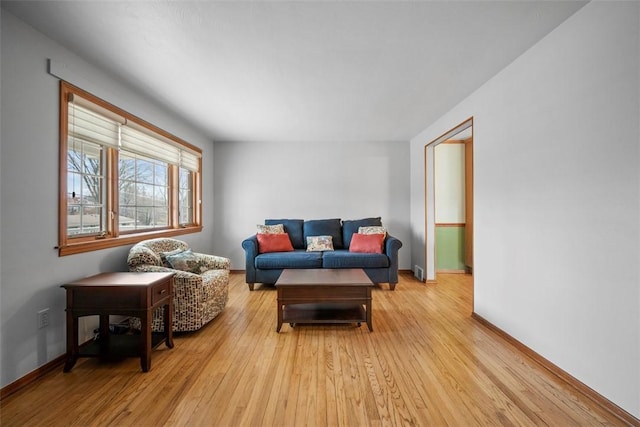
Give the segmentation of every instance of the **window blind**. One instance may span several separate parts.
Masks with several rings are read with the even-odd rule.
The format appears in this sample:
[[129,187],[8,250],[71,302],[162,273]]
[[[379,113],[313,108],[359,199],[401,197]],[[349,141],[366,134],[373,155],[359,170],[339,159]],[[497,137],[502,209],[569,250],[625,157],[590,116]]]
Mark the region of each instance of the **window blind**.
[[199,172],[199,160],[201,157],[201,155],[185,150],[181,150],[180,162],[180,166],[193,172]]
[[131,152],[140,155],[163,161],[167,163],[179,166],[194,172],[198,172],[201,153],[189,149],[180,144],[150,130],[76,95],[69,96],[69,125],[68,134],[73,138]]
[[79,105],[72,101],[69,103],[68,118],[68,133],[71,137],[86,141],[117,148],[119,139],[119,123],[104,116]]
[[178,165],[180,150],[176,147],[150,135],[137,130],[128,125],[124,125],[121,130],[121,148],[127,151],[166,162],[171,164]]
[[178,144],[160,135],[154,133],[131,122],[127,122],[121,129],[121,148],[134,153],[164,161],[168,163],[183,167],[195,172],[199,172],[199,160],[201,155],[195,151],[189,150]]

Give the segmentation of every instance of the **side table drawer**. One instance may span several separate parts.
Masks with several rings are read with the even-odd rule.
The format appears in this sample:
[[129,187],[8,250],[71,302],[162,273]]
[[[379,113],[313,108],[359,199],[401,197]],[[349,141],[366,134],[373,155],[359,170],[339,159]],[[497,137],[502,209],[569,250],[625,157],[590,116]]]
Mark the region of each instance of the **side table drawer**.
[[169,296],[169,280],[164,282],[156,285],[151,289],[152,295],[152,300],[151,304],[154,305],[161,301]]
[[130,309],[133,307],[139,307],[142,302],[143,297],[138,290],[122,289],[116,294],[112,289],[96,287],[94,288],[74,288],[67,291],[71,296],[72,306],[67,305],[67,309],[81,310],[90,309]]

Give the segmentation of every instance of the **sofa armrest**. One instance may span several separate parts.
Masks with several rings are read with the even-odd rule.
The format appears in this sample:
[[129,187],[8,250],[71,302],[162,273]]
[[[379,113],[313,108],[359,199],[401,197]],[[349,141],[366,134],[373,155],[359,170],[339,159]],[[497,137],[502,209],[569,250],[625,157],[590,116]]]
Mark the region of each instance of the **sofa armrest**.
[[403,246],[402,242],[398,239],[390,235],[387,235],[384,246],[385,246],[385,253],[389,256],[391,257],[393,255],[397,256],[399,249]]
[[214,270],[218,269],[219,270],[230,270],[230,259],[223,257],[214,255],[199,253],[194,253],[199,259],[204,261],[206,266],[210,269]]
[[385,241],[385,253],[389,258],[390,262],[389,271],[389,283],[393,285],[398,282],[398,271],[399,267],[398,258],[398,251],[402,246],[402,242],[398,239],[388,234]]
[[252,235],[244,240],[242,243],[242,246],[245,251],[245,260],[246,282],[250,284],[256,281],[255,259],[258,254],[258,243],[256,235]]

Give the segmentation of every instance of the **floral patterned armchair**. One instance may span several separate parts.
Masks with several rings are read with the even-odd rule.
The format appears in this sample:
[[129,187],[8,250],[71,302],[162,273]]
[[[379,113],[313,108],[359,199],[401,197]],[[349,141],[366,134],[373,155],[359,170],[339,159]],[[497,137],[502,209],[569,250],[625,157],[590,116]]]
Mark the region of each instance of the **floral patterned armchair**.
[[[198,330],[218,315],[224,308],[228,300],[228,289],[230,262],[228,258],[192,252],[186,242],[169,238],[157,238],[139,242],[131,248],[127,260],[130,271],[145,272],[174,272],[173,331],[177,332]],[[162,310],[156,310],[153,315],[152,328],[155,332],[164,330]]]

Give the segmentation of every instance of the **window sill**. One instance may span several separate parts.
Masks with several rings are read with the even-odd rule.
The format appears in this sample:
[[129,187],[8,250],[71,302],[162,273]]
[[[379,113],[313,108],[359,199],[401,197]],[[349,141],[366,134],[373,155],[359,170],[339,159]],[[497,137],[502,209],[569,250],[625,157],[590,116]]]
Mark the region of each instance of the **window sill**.
[[68,244],[64,246],[57,247],[60,257],[70,255],[94,251],[104,249],[134,244],[144,240],[155,238],[169,237],[186,234],[196,233],[202,231],[202,226],[193,226],[183,228],[167,230],[155,231],[144,233],[138,233],[134,235],[124,235],[114,238],[105,238]]

